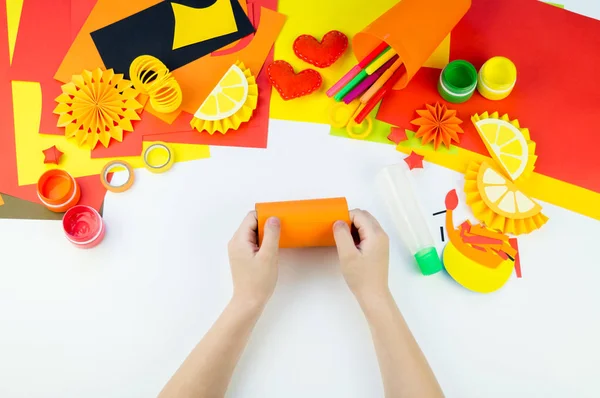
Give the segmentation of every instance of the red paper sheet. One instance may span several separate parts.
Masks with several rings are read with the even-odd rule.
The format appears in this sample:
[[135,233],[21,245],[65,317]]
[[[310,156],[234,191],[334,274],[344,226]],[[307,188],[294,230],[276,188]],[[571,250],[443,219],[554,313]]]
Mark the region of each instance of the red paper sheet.
[[87,18],[96,0],[28,0],[24,2],[10,75],[11,80],[36,81],[41,83],[42,93],[42,115],[40,129],[40,133],[62,135],[65,131],[56,126],[58,117],[52,113],[56,105],[55,99],[61,92],[61,83],[54,80],[53,76],[70,46],[73,39]]
[[[499,55],[508,57],[516,64],[518,71],[517,84],[511,96],[502,101],[488,101],[476,92],[472,99],[463,104],[451,104],[458,112],[458,117],[466,121],[474,114],[486,111],[508,113],[511,119],[518,119],[522,127],[529,128],[532,139],[537,143],[537,155],[536,172],[600,193],[600,158],[597,154],[600,141],[597,125],[597,107],[600,101],[600,22],[535,0],[473,0],[471,9],[452,33],[451,59],[467,59],[478,68],[489,58]],[[402,128],[411,128],[410,121],[424,104],[442,100],[436,90],[440,71],[425,68],[418,73],[406,89],[394,92],[385,97],[377,118]],[[460,147],[483,154],[488,153],[471,122],[465,123]]]
[[[4,105],[0,109],[0,192],[36,203],[40,203],[37,197],[36,185],[18,186],[16,159],[14,125],[12,103],[12,90],[9,73],[10,68],[9,59],[6,17],[6,6],[1,6],[0,11],[0,103]],[[80,203],[89,205],[97,209],[101,207],[106,191],[97,176],[77,178],[82,191]]]

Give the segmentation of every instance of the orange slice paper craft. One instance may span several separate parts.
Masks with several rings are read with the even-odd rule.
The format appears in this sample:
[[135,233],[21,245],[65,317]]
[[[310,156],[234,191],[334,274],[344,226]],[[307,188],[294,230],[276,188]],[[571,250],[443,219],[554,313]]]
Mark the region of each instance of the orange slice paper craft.
[[449,149],[452,142],[459,143],[460,139],[459,134],[465,133],[459,125],[463,123],[456,115],[456,111],[447,109],[446,105],[442,105],[438,102],[433,106],[426,103],[426,109],[416,111],[420,117],[410,122],[414,125],[419,127],[415,135],[416,138],[422,138],[422,145],[432,142],[436,151],[442,142]]

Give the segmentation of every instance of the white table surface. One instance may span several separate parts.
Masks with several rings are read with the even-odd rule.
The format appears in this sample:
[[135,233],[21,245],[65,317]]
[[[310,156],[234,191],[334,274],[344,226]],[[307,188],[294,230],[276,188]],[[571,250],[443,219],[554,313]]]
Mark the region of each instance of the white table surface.
[[[0,398],[154,397],[223,309],[232,291],[225,245],[244,215],[259,201],[346,196],[351,207],[369,209],[392,236],[390,286],[400,307],[448,397],[464,398],[497,397],[598,397],[600,360],[599,267],[596,251],[600,222],[550,205],[543,206],[551,221],[542,229],[520,239],[523,279],[512,278],[499,292],[483,296],[463,289],[444,272],[423,278],[396,235],[374,188],[374,176],[381,167],[401,161],[404,156],[391,146],[329,137],[328,126],[271,120],[268,150],[212,147],[212,158],[175,165],[172,171],[158,176],[138,169],[134,188],[123,194],[108,193],[105,204],[106,238],[100,246],[90,251],[75,249],[62,235],[60,222],[44,221],[0,220]],[[228,397],[382,397],[383,392],[375,354],[366,322],[341,276],[334,249],[283,250],[278,288],[256,328],[234,376]],[[462,193],[464,178],[459,174],[428,163],[416,176],[423,205],[429,215],[443,209],[446,191],[455,188]],[[583,0],[566,2],[568,8],[600,19],[600,4]],[[439,230],[444,216],[427,218],[441,249]],[[456,223],[470,216],[462,195]]]

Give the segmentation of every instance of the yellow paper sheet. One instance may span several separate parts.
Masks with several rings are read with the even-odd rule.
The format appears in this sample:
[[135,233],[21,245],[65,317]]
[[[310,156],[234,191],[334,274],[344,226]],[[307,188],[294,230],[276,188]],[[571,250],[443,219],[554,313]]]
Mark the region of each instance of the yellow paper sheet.
[[[353,36],[398,2],[398,0],[384,0],[370,1],[367,6],[363,0],[307,0],[303,1],[293,0],[279,0],[278,11],[288,16],[286,23],[275,44],[275,59],[288,61],[294,68],[296,72],[309,68],[317,70],[323,76],[323,84],[319,91],[308,96],[288,101],[283,101],[277,91],[273,90],[271,101],[271,118],[289,120],[329,124],[328,110],[333,100],[327,97],[325,92],[358,62],[352,53],[351,42]],[[317,68],[299,59],[293,51],[293,44],[295,39],[302,34],[309,34],[321,40],[323,35],[332,30],[340,31],[348,36],[350,43],[348,50],[337,62],[330,67],[325,69]],[[449,36],[440,46],[430,59],[425,66],[443,68],[449,61],[450,39]]]
[[[534,172],[527,180],[517,185],[525,194],[535,199],[555,205],[595,219],[600,220],[600,194],[544,175]],[[414,152],[424,156],[424,160],[453,170],[462,173],[466,173],[470,161],[481,162],[486,161],[493,162],[492,158],[458,147],[455,153],[439,151],[424,151],[420,149],[414,149]],[[398,145],[395,149],[409,155],[413,148]]]
[[[175,30],[174,35],[173,50],[228,34],[236,32],[238,28],[233,11],[230,0],[217,0],[214,4],[206,8],[194,8],[175,3],[171,3],[175,19]],[[198,23],[201,23],[203,28],[198,30]]]
[[24,0],[6,0],[7,24],[9,46],[9,50],[10,62],[12,64],[13,55],[16,42],[17,34],[21,16]]
[[[40,84],[36,82],[26,82],[12,81],[18,180],[19,185],[35,184],[41,175],[47,170],[57,166],[44,164],[44,157],[42,151],[54,145],[64,153],[62,157],[58,168],[66,170],[74,177],[86,176],[99,174],[106,163],[112,160],[120,159],[128,162],[135,168],[145,167],[141,156],[116,158],[91,159],[89,150],[80,149],[76,143],[63,136],[39,134],[42,101]],[[206,158],[210,157],[209,146],[190,144],[169,144],[175,153],[175,157],[178,162]],[[144,151],[153,142],[144,142]]]

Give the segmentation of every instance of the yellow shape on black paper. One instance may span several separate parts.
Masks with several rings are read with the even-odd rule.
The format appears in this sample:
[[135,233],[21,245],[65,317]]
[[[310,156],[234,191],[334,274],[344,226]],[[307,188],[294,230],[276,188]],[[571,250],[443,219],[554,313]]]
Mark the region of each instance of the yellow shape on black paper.
[[[235,17],[231,4],[231,0],[217,0],[214,4],[209,7],[203,8],[195,8],[175,3],[171,3],[173,10],[175,22],[175,28],[173,44],[173,50],[201,42],[221,36],[237,32],[238,29]],[[197,29],[200,24],[203,29]]]

